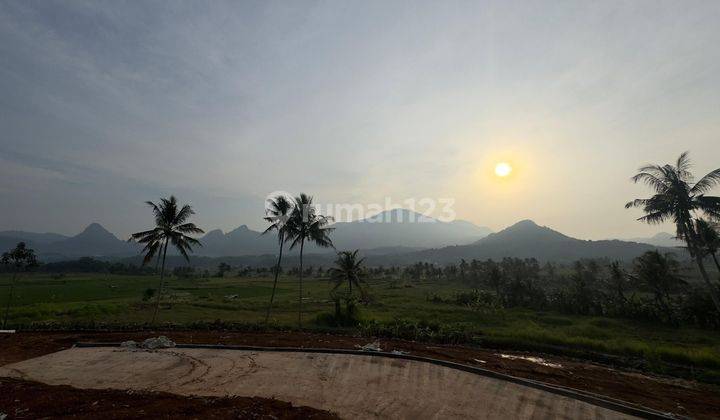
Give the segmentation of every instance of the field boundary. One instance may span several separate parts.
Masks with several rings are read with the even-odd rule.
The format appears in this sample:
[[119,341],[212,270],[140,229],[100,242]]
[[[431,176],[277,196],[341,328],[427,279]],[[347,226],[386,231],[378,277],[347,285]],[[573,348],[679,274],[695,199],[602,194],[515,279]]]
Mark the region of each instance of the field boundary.
[[[555,385],[505,374],[487,369],[444,360],[402,353],[345,349],[306,348],[300,347],[277,347],[207,344],[179,344],[174,348],[187,349],[211,349],[268,352],[310,353],[332,354],[383,357],[428,363],[491,378],[505,381],[574,399],[604,408],[613,410],[621,413],[649,419],[674,419],[683,418],[675,415],[654,410],[616,399],[572,388]],[[78,342],[73,347],[85,348],[121,347],[121,343],[100,343]]]

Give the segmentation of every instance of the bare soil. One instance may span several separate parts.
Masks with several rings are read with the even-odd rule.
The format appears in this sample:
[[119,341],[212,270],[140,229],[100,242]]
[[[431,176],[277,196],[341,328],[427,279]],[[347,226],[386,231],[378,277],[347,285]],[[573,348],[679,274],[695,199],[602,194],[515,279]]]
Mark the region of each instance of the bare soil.
[[[398,340],[380,340],[382,351],[400,350],[411,354],[478,366],[514,376],[537,380],[599,394],[662,411],[697,418],[717,418],[720,411],[720,389],[711,385],[635,372],[563,357],[492,350],[459,346],[439,345]],[[297,332],[277,332],[255,333],[220,331],[143,331],[137,332],[33,332],[0,335],[0,365],[17,362],[71,347],[75,342],[119,342],[132,339],[137,341],[160,335],[166,335],[175,342],[187,344],[211,344],[304,347],[339,349],[355,348],[368,343],[368,338],[350,336]],[[500,354],[519,356],[538,356],[543,358],[550,366],[523,359],[504,357]],[[56,403],[62,399],[52,398]],[[146,397],[155,398],[154,394]],[[0,399],[0,407],[4,400]]]
[[203,397],[186,397],[165,393],[136,392],[113,390],[79,389],[68,386],[52,386],[34,382],[5,378],[0,378],[0,413],[6,414],[9,419],[36,419],[47,418],[97,419],[160,418],[164,419],[183,418],[212,419],[335,419],[339,418],[327,412],[307,407],[296,407],[289,403],[271,399],[240,397],[225,398]]

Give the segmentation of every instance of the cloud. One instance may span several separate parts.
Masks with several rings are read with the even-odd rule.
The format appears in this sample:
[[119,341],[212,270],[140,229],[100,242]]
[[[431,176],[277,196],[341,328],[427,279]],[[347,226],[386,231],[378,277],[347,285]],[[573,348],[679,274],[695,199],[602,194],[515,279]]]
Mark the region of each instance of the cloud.
[[[695,150],[700,170],[711,166],[712,134],[717,132],[720,51],[715,44],[720,6],[713,4],[577,3],[569,5],[527,2],[417,3],[411,8],[399,3],[376,2],[352,3],[139,3],[7,1],[0,3],[0,155],[5,163],[2,173],[32,181],[35,189],[66,191],[85,206],[63,205],[64,195],[58,191],[53,206],[66,210],[51,222],[43,222],[40,214],[31,220],[46,229],[64,228],[62,220],[99,213],[118,221],[121,232],[134,226],[118,197],[134,202],[173,192],[206,203],[207,222],[228,229],[243,223],[258,223],[255,208],[269,190],[309,191],[324,202],[354,200],[374,203],[387,194],[397,198],[462,196],[460,214],[479,224],[500,228],[513,222],[516,212],[483,208],[481,199],[492,191],[473,191],[474,185],[457,186],[480,168],[484,157],[509,149],[536,151],[534,165],[548,171],[529,180],[524,197],[508,198],[511,211],[564,188],[571,193],[601,181],[608,185],[608,196],[596,207],[569,214],[574,202],[569,195],[542,209],[549,222],[579,230],[573,234],[599,237],[618,223],[607,215],[631,195],[643,193],[627,184],[628,172],[644,161],[670,159],[685,148]],[[39,204],[32,193],[3,180],[0,193],[28,206]],[[581,216],[591,212],[597,219],[586,227]],[[640,229],[629,216],[622,229]],[[92,194],[105,197],[113,206],[97,203]],[[21,209],[13,220],[24,223]],[[572,177],[573,186],[561,185]]]

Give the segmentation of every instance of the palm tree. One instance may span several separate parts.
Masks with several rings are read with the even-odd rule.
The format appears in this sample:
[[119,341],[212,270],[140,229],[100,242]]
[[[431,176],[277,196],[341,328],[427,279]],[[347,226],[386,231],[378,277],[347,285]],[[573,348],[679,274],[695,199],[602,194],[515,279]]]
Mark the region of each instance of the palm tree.
[[699,235],[693,223],[693,214],[702,213],[713,219],[720,219],[720,197],[704,195],[720,182],[720,169],[714,170],[695,182],[691,172],[688,151],[680,155],[675,165],[670,164],[662,165],[647,165],[640,168],[638,173],[632,179],[634,183],[642,182],[654,189],[656,194],[651,197],[644,199],[636,199],[626,204],[626,208],[637,207],[642,208],[645,214],[637,220],[652,224],[658,224],[670,220],[676,225],[677,237],[684,240],[691,255],[694,259],[708,288],[716,308],[720,313],[720,300],[704,266],[703,255]]
[[279,247],[279,252],[274,274],[274,282],[270,302],[266,314],[265,323],[268,322],[275,295],[283,252],[284,244],[288,236],[289,230],[288,221],[294,209],[294,203],[281,194],[268,200],[269,207],[266,211],[266,216],[264,220],[271,224],[262,234],[266,234],[273,230],[277,232]]
[[347,282],[349,289],[349,294],[352,295],[353,285],[361,289],[361,282],[364,282],[365,272],[363,265],[365,258],[358,259],[358,250],[353,251],[343,251],[338,253],[338,257],[335,263],[336,267],[330,269],[331,278],[336,284],[333,290],[338,289],[343,283]]
[[695,221],[695,225],[697,230],[701,245],[704,251],[711,255],[714,262],[719,272],[720,272],[720,264],[718,261],[716,253],[720,247],[720,235],[718,232],[718,228],[717,224],[711,222],[701,218],[700,218]]
[[313,198],[306,194],[302,193],[294,199],[294,208],[288,221],[287,239],[292,239],[290,250],[300,246],[299,299],[298,326],[302,329],[302,292],[303,270],[303,254],[305,242],[315,243],[317,245],[324,248],[333,247],[329,234],[334,229],[327,226],[333,221],[331,217],[318,214],[312,202]]
[[656,250],[652,251],[648,251],[634,260],[634,273],[630,277],[639,284],[644,286],[651,290],[655,298],[656,302],[665,312],[672,323],[673,320],[673,312],[670,307],[671,299],[671,294],[680,287],[688,283],[679,275],[679,264],[672,258],[672,254],[663,255]]
[[205,233],[194,224],[186,221],[195,213],[190,205],[179,206],[175,197],[171,195],[168,199],[162,197],[158,205],[150,201],[145,202],[152,208],[155,220],[155,228],[133,234],[130,239],[146,245],[142,251],[145,255],[143,265],[149,263],[157,253],[162,253],[162,258],[159,285],[155,308],[152,319],[153,324],[156,320],[163,290],[166,256],[169,244],[176,248],[185,259],[189,262],[188,252],[192,252],[192,246],[203,246],[198,240],[187,235]]
[[14,290],[17,277],[20,272],[29,270],[37,265],[37,260],[33,249],[27,248],[25,242],[19,242],[14,249],[11,250],[2,254],[0,261],[3,266],[12,267],[13,273],[10,285],[8,298],[3,319],[2,329],[6,328]]

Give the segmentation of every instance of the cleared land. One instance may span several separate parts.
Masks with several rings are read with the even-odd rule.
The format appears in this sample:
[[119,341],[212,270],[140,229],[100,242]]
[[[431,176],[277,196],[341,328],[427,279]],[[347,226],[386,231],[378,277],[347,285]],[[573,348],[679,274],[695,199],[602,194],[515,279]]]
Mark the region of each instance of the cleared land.
[[[506,352],[452,345],[431,344],[400,340],[381,340],[380,345],[384,351],[400,350],[410,354],[476,366],[511,375],[591,392],[652,408],[662,412],[670,412],[695,418],[716,418],[720,408],[720,393],[716,387],[688,381],[643,374],[636,371],[622,370],[565,357],[541,355],[548,364],[541,364],[522,358],[504,356],[539,356],[535,353]],[[14,363],[69,348],[76,342],[118,342],[130,339],[140,341],[146,338],[163,334],[180,343],[274,346],[283,347],[309,347],[335,349],[354,349],[368,342],[368,338],[329,334],[289,332],[268,332],[262,333],[222,331],[156,331],[139,332],[82,332],[78,333],[60,332],[25,333],[0,335],[0,365]]]
[[9,419],[68,418],[94,420],[101,418],[107,420],[138,418],[170,419],[185,418],[218,419],[258,418],[265,419],[310,419],[323,420],[338,419],[336,415],[323,411],[307,407],[296,407],[286,402],[270,399],[243,397],[191,397],[172,394],[152,392],[131,392],[120,390],[100,390],[80,389],[62,385],[53,386],[41,383],[9,378],[0,378],[0,412],[7,414]]
[[0,368],[0,375],[32,380],[54,385],[70,385],[77,388],[102,389],[146,390],[193,396],[251,396],[280,399],[297,405],[319,407],[336,413],[344,418],[419,418],[564,419],[587,418],[619,419],[632,417],[604,408],[537,389],[428,363],[372,356],[203,349],[172,349],[149,351],[114,348],[73,348]]

